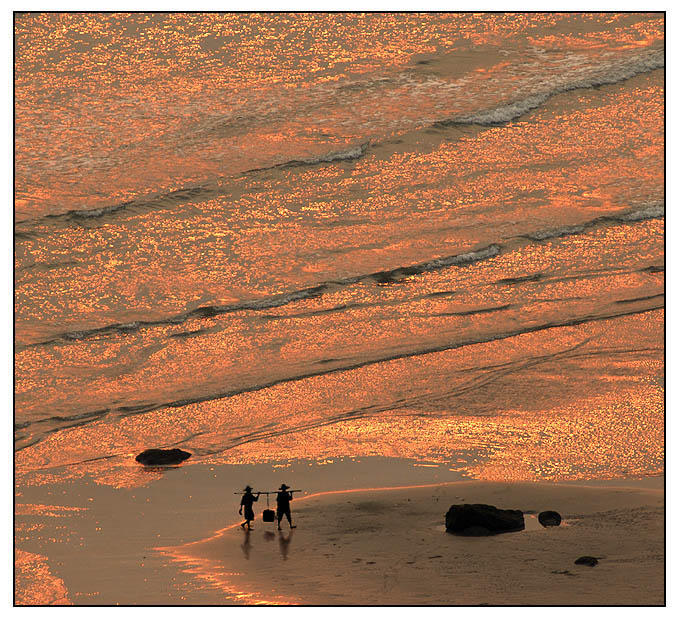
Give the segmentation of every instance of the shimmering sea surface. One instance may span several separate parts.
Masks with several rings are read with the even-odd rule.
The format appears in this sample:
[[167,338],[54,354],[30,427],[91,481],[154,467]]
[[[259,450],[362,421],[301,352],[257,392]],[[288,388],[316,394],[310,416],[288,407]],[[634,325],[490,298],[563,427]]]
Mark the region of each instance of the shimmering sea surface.
[[[215,14],[22,13],[15,16],[15,475],[20,514],[52,516],[90,507],[55,503],[53,490],[87,482],[114,494],[152,488],[167,472],[142,470],[132,457],[148,447],[181,447],[194,455],[181,468],[218,472],[234,486],[257,472],[265,486],[281,482],[277,472],[295,473],[295,485],[317,490],[466,477],[488,480],[569,480],[623,478],[662,474],[664,463],[664,24],[663,14]],[[17,566],[25,567],[24,601],[83,602],[48,564],[58,546],[19,519]]]

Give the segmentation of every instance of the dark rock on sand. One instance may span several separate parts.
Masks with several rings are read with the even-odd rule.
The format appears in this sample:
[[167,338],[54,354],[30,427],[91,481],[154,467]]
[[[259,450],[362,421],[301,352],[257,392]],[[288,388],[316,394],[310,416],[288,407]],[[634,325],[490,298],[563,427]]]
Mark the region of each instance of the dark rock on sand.
[[173,449],[148,449],[136,456],[135,460],[144,465],[174,465],[182,462],[190,457],[191,453],[175,448]]
[[525,526],[523,514],[521,510],[511,510],[499,509],[491,505],[479,504],[462,504],[460,505],[452,505],[445,516],[446,531],[457,535],[468,536],[485,536],[523,530]]
[[545,527],[559,526],[561,522],[561,516],[558,512],[554,511],[544,511],[539,513],[538,518],[540,524]]
[[480,526],[472,526],[465,529],[461,532],[452,532],[458,535],[469,536],[489,536],[493,534],[490,530],[484,527]]
[[598,564],[598,559],[592,556],[582,556],[576,559],[574,563],[580,565],[584,565],[592,567]]

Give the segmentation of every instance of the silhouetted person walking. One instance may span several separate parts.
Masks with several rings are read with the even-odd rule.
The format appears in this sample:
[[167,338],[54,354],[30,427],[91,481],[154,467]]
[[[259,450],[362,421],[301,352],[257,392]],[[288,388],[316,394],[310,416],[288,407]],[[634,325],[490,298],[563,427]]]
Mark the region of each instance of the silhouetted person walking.
[[245,510],[244,515],[245,521],[240,525],[243,529],[247,528],[248,530],[252,530],[250,523],[255,517],[253,509],[253,502],[258,501],[259,497],[259,492],[256,496],[252,494],[252,486],[247,485],[244,490],[239,511],[239,514],[243,515],[243,506]]
[[291,529],[297,527],[292,524],[290,506],[290,502],[293,498],[292,493],[286,490],[290,488],[286,484],[282,484],[276,498],[277,506],[276,513],[278,525],[278,530],[283,529],[279,526],[284,515],[287,518]]

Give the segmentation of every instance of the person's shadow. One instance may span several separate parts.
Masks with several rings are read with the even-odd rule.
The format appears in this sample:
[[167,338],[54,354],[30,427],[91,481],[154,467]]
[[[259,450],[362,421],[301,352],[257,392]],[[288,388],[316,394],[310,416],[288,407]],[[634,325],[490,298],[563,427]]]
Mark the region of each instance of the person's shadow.
[[241,547],[246,560],[250,560],[250,554],[252,546],[250,541],[250,537],[251,533],[247,528],[244,533],[244,541]]
[[284,561],[288,559],[289,548],[293,534],[291,530],[287,536],[284,535],[282,531],[278,531],[278,539],[281,556]]

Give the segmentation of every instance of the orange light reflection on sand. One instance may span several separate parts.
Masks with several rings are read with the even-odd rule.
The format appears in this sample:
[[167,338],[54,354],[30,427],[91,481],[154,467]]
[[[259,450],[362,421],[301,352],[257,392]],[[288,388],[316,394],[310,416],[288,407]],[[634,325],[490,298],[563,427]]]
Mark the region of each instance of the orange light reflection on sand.
[[[174,547],[158,547],[153,550],[181,565],[183,571],[203,580],[213,587],[225,593],[228,598],[244,605],[297,605],[300,601],[288,596],[276,596],[271,593],[264,594],[243,589],[237,585],[238,578],[242,576],[240,572],[227,570],[222,562],[206,557],[196,557],[192,551],[196,546],[209,545],[224,535],[227,531],[236,529],[241,525],[237,522],[217,531],[212,535],[202,540]],[[296,501],[304,498],[295,498]]]
[[45,517],[58,517],[65,516],[63,513],[87,511],[87,508],[59,506],[35,504],[16,504],[14,512],[15,515],[39,515]]
[[[507,321],[547,323],[560,317],[586,315],[624,300],[660,294],[663,290],[663,274],[649,274],[644,270],[664,232],[663,220],[657,219],[626,226],[610,226],[579,236],[520,246],[489,261],[417,275],[410,283],[378,288],[367,285],[329,291],[322,297],[258,313],[238,312],[211,319],[196,319],[180,326],[163,326],[140,332],[140,337],[103,338],[87,347],[67,346],[55,350],[27,349],[16,354],[16,393],[19,400],[39,387],[42,398],[32,406],[44,408],[52,399],[58,403],[66,386],[75,391],[81,376],[63,369],[108,365],[114,352],[120,365],[137,354],[146,354],[154,363],[129,374],[102,373],[88,381],[82,391],[84,403],[109,403],[118,393],[141,399],[152,398],[154,385],[162,392],[169,384],[177,398],[191,395],[195,379],[191,369],[197,366],[212,369],[206,378],[215,386],[204,391],[222,392],[243,385],[263,383],[277,367],[282,376],[290,376],[295,368],[309,369],[308,360],[318,360],[317,370],[331,368],[322,359],[350,359],[358,348],[365,357],[394,354],[405,348],[420,349],[440,342],[444,333],[453,342],[473,341],[477,334],[503,333]],[[517,287],[496,285],[504,278],[538,275],[542,273],[554,274]],[[259,330],[267,324],[280,343],[268,350],[262,347]],[[159,348],[153,341],[164,334],[184,333],[195,331],[193,338],[169,339]],[[579,277],[564,277],[571,264],[581,264]],[[472,304],[460,293],[473,286]],[[441,291],[457,291],[457,295],[436,295]],[[615,268],[606,273],[605,264],[614,264]]]
[[[442,466],[453,465],[466,471],[469,476],[482,480],[531,481],[547,480],[558,481],[659,474],[663,471],[663,391],[654,385],[642,390],[618,392],[611,396],[579,400],[574,407],[531,412],[504,411],[499,415],[467,418],[461,421],[428,417],[420,421],[415,418],[393,419],[392,415],[377,416],[355,422],[344,422],[297,434],[296,449],[287,449],[286,440],[267,440],[242,449],[234,448],[229,455],[230,462],[264,459],[273,454],[279,459],[321,459],[330,456],[385,456],[436,461]],[[447,445],[478,456],[451,463],[448,455],[426,452],[426,445]],[[620,405],[619,399],[630,403]]]
[[[212,535],[201,540],[174,547],[158,547],[153,550],[181,565],[183,571],[203,580],[211,586],[222,591],[231,599],[235,599],[238,603],[248,605],[293,605],[303,603],[302,600],[286,595],[271,596],[271,593],[263,593],[245,589],[237,584],[247,574],[226,569],[225,563],[200,553],[200,548],[208,548],[213,555],[215,543],[228,532],[239,528],[240,523],[236,522],[218,530]],[[295,505],[312,498],[337,495],[346,495],[381,491],[444,487],[456,483],[434,483],[416,485],[371,487],[313,493],[293,498]],[[234,558],[227,558],[231,563]]]
[[14,603],[19,606],[68,605],[72,604],[68,598],[68,591],[63,581],[51,574],[48,564],[48,558],[34,553],[30,553],[15,547],[15,560]]
[[[89,473],[105,484],[128,486],[149,482],[153,472],[140,472],[132,456],[150,445],[180,445],[201,454],[204,463],[258,463],[291,459],[324,459],[339,456],[390,456],[450,464],[481,478],[496,480],[500,465],[509,475],[523,479],[569,479],[615,476],[661,470],[663,466],[663,388],[653,379],[663,373],[661,330],[663,311],[659,310],[610,320],[538,331],[502,340],[316,376],[226,398],[98,422],[61,431],[16,454],[17,472],[77,462],[63,475],[78,476]],[[566,380],[576,368],[581,379],[574,389]],[[114,458],[86,462],[87,455],[116,454]],[[402,378],[416,375],[417,381],[411,385]],[[456,462],[460,451],[466,453],[466,462]],[[518,386],[533,385],[530,394]],[[590,372],[580,372],[583,364],[590,366]]]
[[299,604],[299,600],[286,596],[273,596],[269,593],[252,592],[239,587],[235,584],[240,573],[226,571],[220,562],[204,558],[197,559],[179,550],[169,549],[155,549],[159,553],[181,565],[182,571],[203,580],[212,587],[222,591],[230,599],[241,605],[292,605]]

